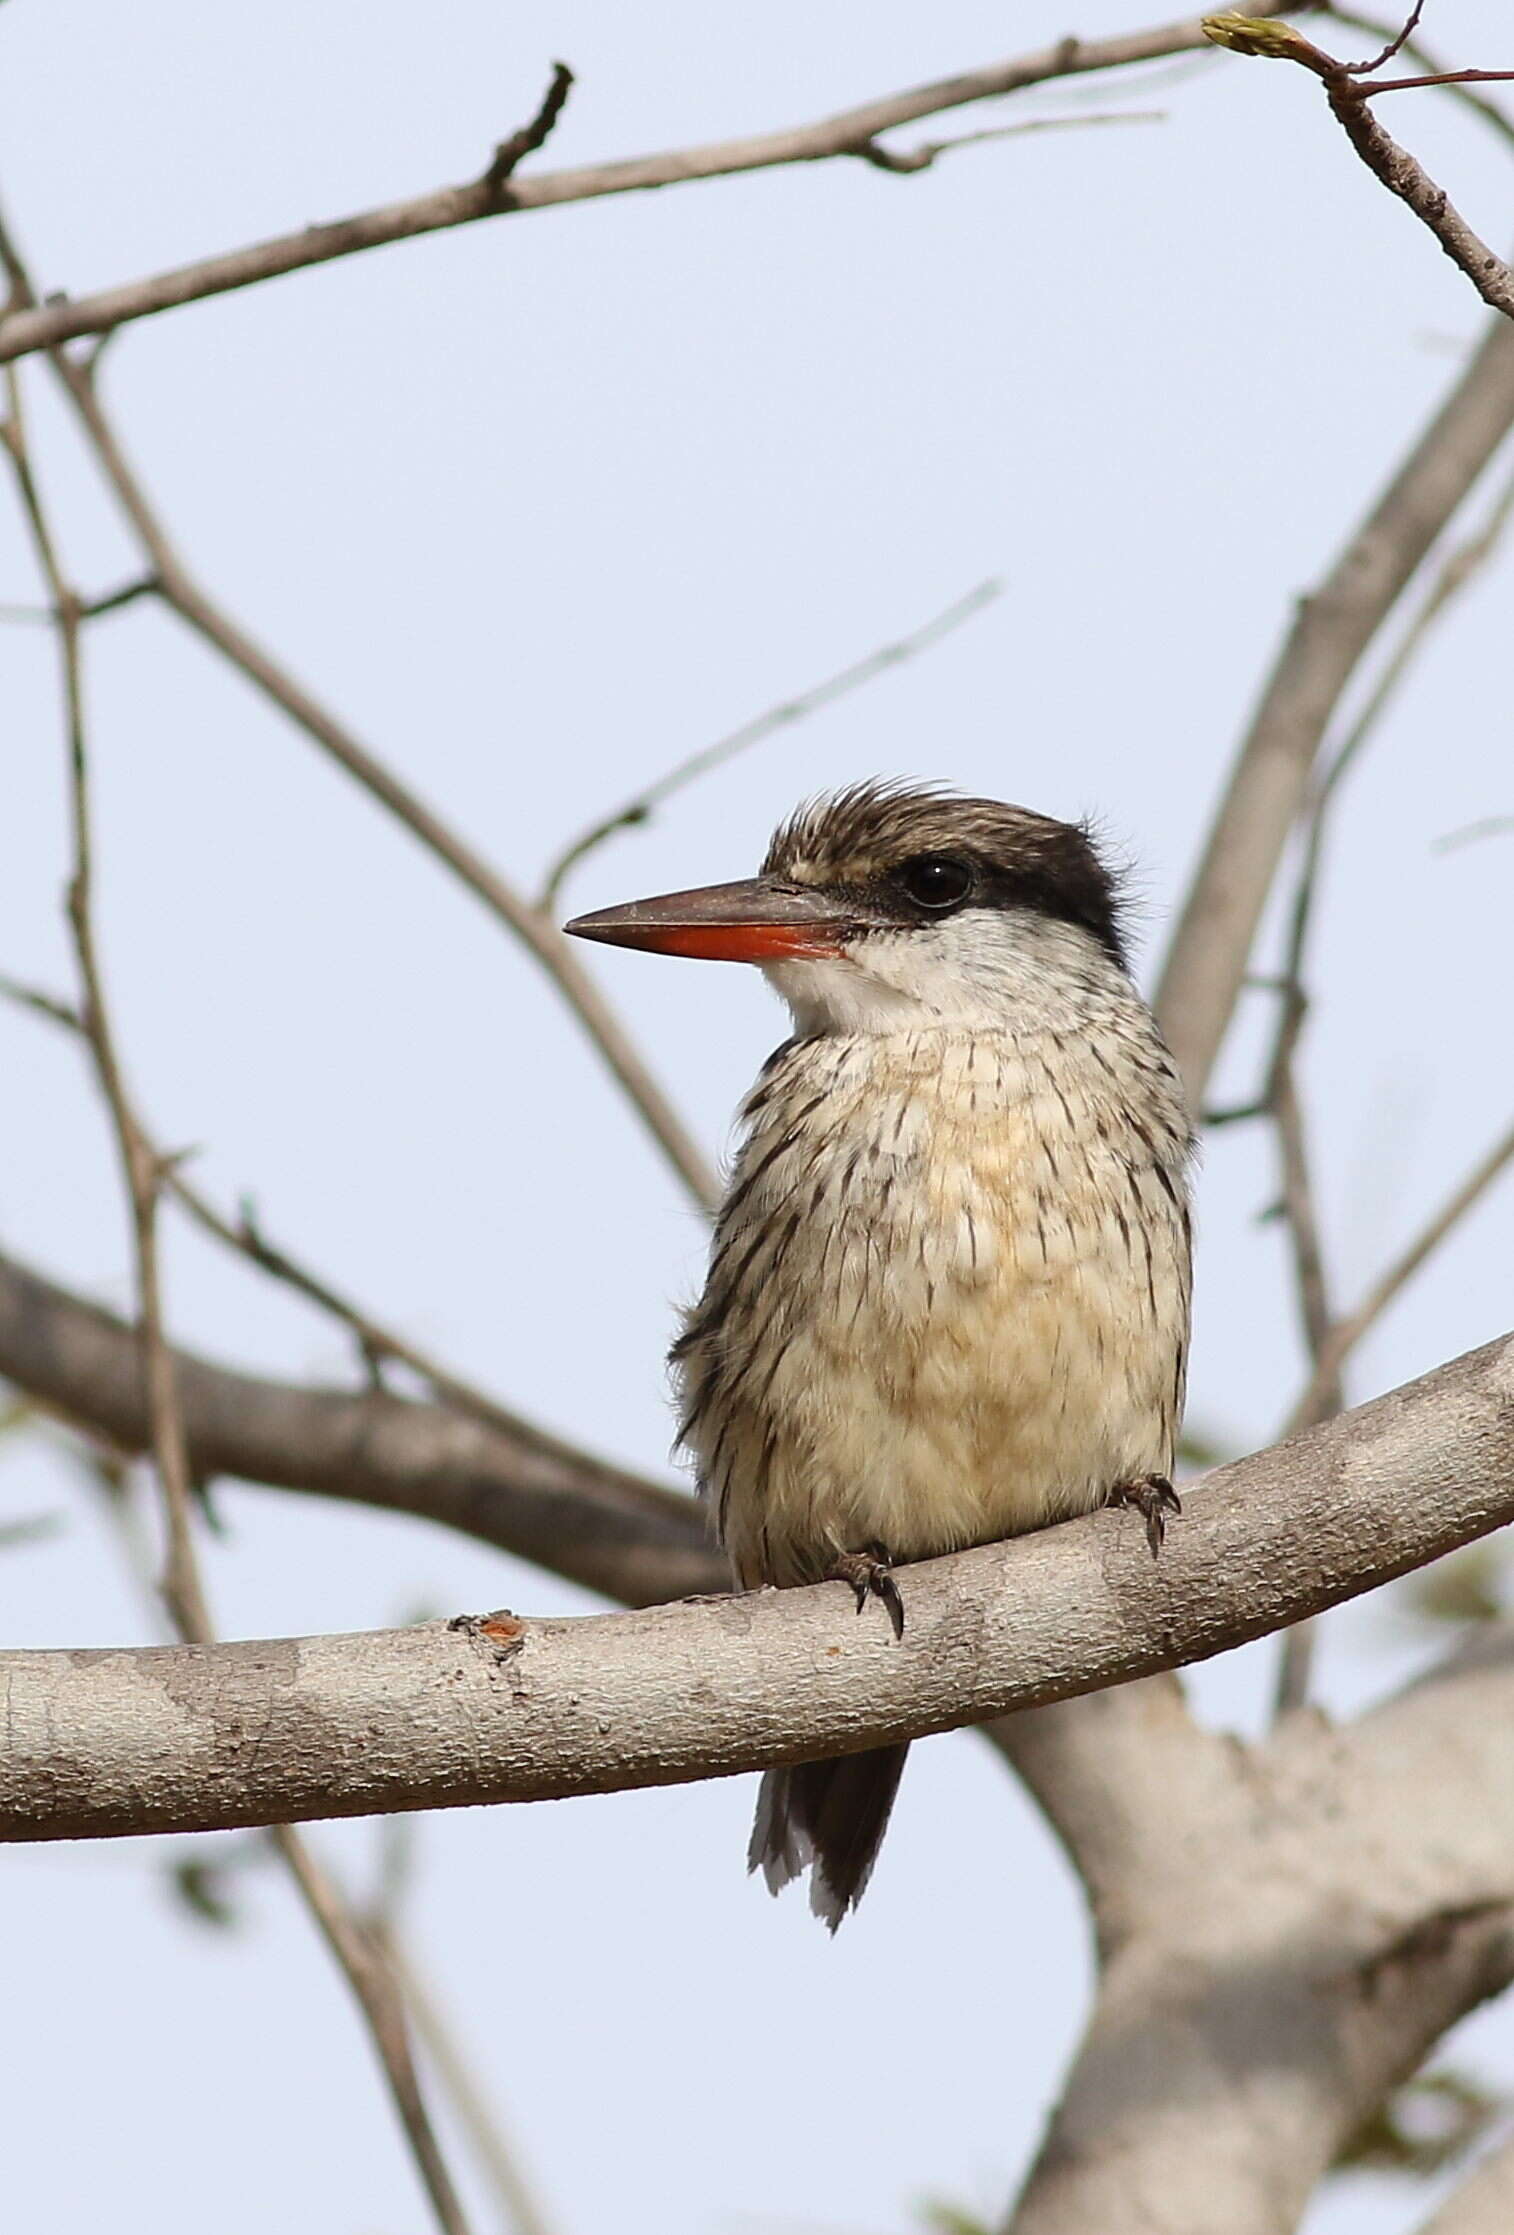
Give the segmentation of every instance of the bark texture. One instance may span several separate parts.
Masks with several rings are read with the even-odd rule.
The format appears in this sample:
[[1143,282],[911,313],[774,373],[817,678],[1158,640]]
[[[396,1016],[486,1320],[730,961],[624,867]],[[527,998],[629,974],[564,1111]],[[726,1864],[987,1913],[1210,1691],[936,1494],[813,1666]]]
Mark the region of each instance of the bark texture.
[[1372,1587],[1514,1518],[1514,1338],[1502,1339],[1336,1421],[1206,1477],[1158,1562],[1149,1560],[1137,1516],[1113,1512],[901,1571],[909,1619],[900,1643],[883,1617],[860,1620],[846,1585],[705,1600],[588,1619],[529,1622],[510,1615],[364,1635],[187,1647],[18,1653],[0,1656],[7,1742],[0,1763],[0,1837],[42,1839],[189,1830],[625,1789],[857,1751],[1087,1692],[1211,1655]]

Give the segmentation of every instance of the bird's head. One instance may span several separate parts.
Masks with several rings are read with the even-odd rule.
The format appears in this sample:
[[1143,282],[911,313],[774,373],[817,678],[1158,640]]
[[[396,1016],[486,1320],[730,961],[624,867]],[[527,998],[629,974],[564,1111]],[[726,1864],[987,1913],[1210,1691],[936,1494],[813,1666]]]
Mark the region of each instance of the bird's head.
[[1054,1006],[1074,1021],[1079,1003],[1125,973],[1117,887],[1085,828],[1003,803],[873,781],[804,805],[774,834],[758,877],[638,901],[577,918],[564,927],[573,935],[662,953],[757,963],[788,1003],[802,1032],[888,1032],[938,1025],[984,1029]]

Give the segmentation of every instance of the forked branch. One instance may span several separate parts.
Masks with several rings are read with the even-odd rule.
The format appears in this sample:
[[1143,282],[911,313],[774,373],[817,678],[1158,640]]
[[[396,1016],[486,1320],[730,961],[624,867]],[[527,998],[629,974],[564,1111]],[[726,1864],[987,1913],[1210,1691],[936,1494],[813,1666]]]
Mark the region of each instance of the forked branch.
[[[1240,54],[1295,62],[1321,79],[1329,106],[1367,168],[1421,219],[1491,307],[1514,319],[1514,270],[1480,238],[1414,156],[1391,137],[1368,105],[1384,93],[1449,84],[1477,84],[1514,78],[1511,71],[1467,70],[1372,82],[1360,74],[1377,66],[1398,50],[1397,40],[1369,64],[1349,64],[1338,61],[1290,26],[1229,11],[1203,19],[1205,36],[1216,44]],[[1417,6],[1402,36],[1406,38],[1420,14]]]
[[[806,125],[521,179],[513,172],[541,118],[502,145],[510,170],[503,188],[491,178],[495,164],[479,179],[285,235],[73,301],[19,304],[0,321],[0,362],[83,335],[103,334],[158,312],[394,242],[510,214],[796,164],[867,157],[881,133],[938,114],[1067,77],[1121,68],[1202,48],[1205,34],[1193,17],[1100,42],[1067,37],[1035,52],[892,94]],[[1258,16],[1277,14],[1288,0],[1257,0]]]

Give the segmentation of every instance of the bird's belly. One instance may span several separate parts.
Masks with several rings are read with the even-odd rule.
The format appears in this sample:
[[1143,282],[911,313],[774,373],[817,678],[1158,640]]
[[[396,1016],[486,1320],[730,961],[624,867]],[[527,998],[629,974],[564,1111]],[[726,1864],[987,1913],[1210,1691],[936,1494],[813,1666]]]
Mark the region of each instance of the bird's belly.
[[1054,1199],[982,1186],[976,1174],[936,1174],[916,1188],[896,1186],[866,1214],[845,1203],[795,1236],[781,1271],[786,1306],[730,1315],[719,1401],[693,1437],[741,1581],[797,1582],[826,1571],[836,1551],[880,1544],[896,1559],[921,1557],[1027,1530],[1097,1505],[1115,1484],[1171,1470],[1186,1326],[1186,1238],[1155,1213],[1142,1220],[1096,1185]]

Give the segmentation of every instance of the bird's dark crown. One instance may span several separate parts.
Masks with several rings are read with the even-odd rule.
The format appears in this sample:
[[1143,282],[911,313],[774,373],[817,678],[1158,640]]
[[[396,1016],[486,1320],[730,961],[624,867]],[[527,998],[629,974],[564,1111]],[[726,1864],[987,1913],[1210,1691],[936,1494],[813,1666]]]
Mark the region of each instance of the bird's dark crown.
[[945,790],[874,780],[804,803],[774,834],[762,866],[764,874],[786,882],[852,895],[878,923],[927,924],[966,907],[1024,908],[1080,926],[1097,939],[1118,964],[1125,965],[1119,889],[1084,823],[1067,823],[1005,802],[955,796]]

